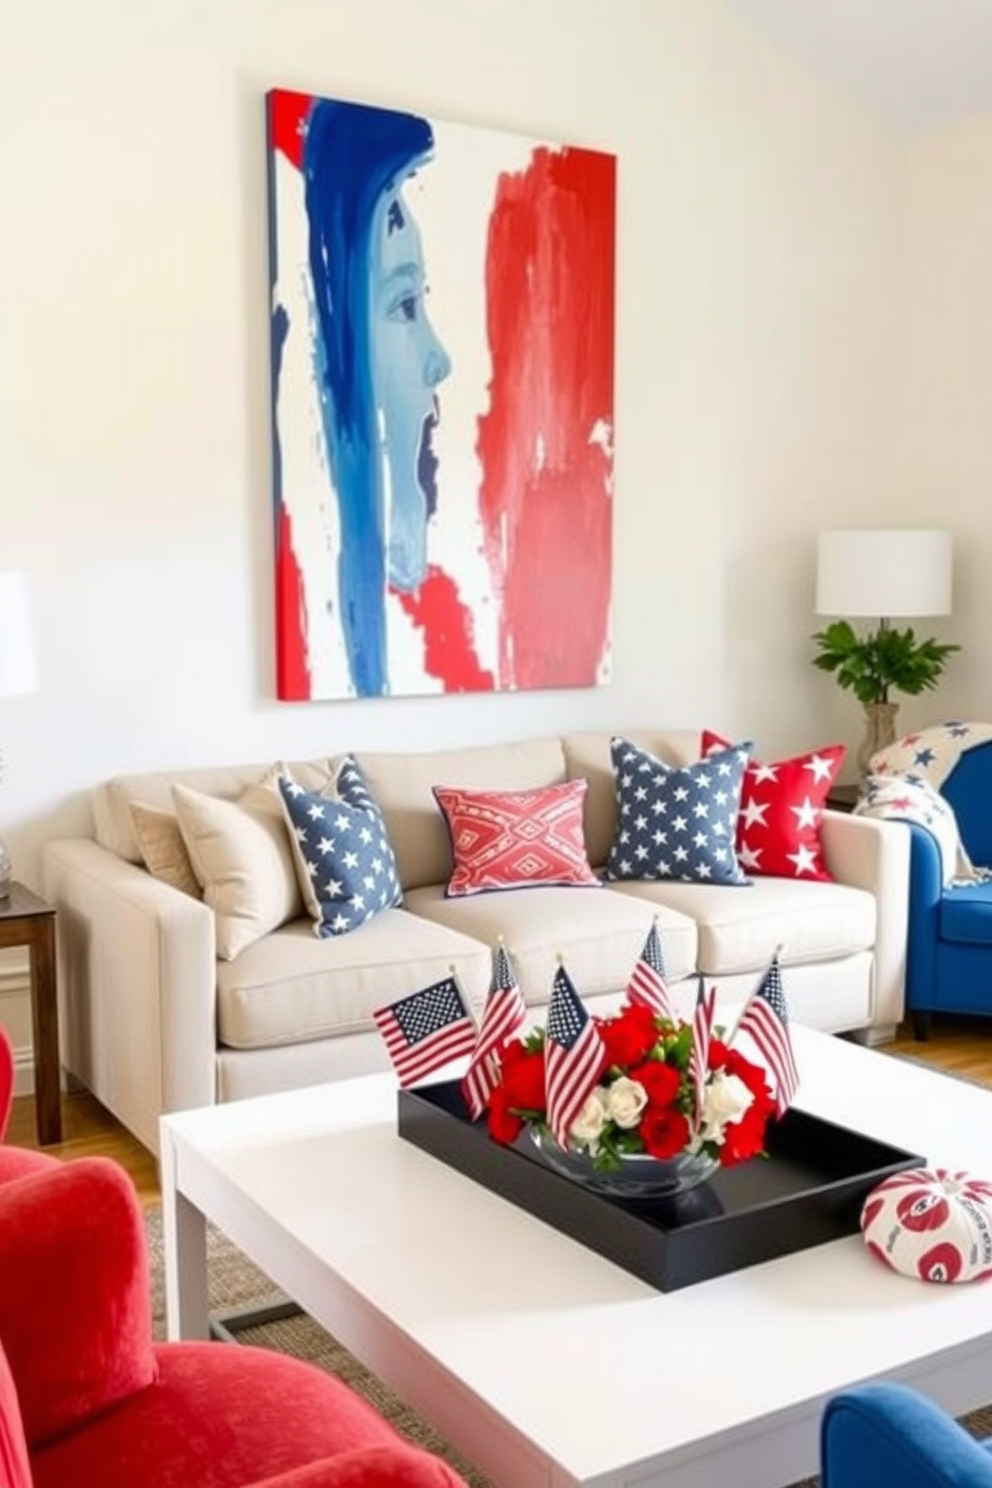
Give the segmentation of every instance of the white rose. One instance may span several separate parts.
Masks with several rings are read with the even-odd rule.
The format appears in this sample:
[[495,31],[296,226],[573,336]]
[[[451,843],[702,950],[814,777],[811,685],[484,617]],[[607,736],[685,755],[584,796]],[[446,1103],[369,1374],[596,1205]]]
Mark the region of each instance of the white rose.
[[576,1145],[587,1148],[593,1156],[596,1152],[599,1138],[607,1117],[605,1098],[606,1092],[601,1086],[590,1093],[570,1129],[569,1137]]
[[606,1089],[606,1109],[608,1118],[622,1129],[628,1130],[636,1127],[645,1108],[648,1099],[646,1090],[640,1083],[622,1075]]
[[753,1094],[739,1077],[720,1070],[714,1074],[704,1093],[701,1139],[722,1144],[725,1125],[737,1123],[753,1102]]

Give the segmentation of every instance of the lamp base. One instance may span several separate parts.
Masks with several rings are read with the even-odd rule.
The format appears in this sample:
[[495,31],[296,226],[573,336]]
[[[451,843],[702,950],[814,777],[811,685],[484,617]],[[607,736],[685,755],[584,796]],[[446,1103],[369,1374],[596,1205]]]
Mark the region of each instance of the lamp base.
[[13,868],[11,856],[4,839],[0,836],[0,902],[7,898],[10,894],[13,875]]
[[895,723],[899,705],[891,702],[863,704],[866,723],[866,732],[856,757],[860,774],[863,778],[870,773],[870,764],[872,756],[878,751],[894,743],[896,738]]

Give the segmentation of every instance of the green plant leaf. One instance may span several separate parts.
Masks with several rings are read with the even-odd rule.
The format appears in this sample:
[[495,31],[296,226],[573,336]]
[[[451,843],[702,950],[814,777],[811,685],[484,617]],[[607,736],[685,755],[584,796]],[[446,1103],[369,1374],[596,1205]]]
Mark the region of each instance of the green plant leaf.
[[813,659],[815,667],[834,674],[839,685],[852,693],[864,704],[888,702],[889,688],[912,696],[935,688],[949,657],[961,649],[959,645],[939,642],[931,638],[918,641],[912,628],[902,630],[882,627],[860,638],[847,620],[837,620],[812,636],[819,650]]

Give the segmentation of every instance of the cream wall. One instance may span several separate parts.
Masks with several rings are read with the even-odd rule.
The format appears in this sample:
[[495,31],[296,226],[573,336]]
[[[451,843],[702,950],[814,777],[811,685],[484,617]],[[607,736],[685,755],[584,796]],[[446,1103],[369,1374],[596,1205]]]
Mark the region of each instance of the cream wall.
[[905,152],[905,274],[899,343],[901,408],[895,490],[904,509],[916,517],[935,512],[956,533],[955,615],[941,626],[946,638],[965,643],[941,685],[938,704],[915,705],[915,716],[934,717],[923,709],[939,706],[941,717],[992,718],[992,584],[992,262],[992,118],[984,117],[926,136]]
[[[767,754],[860,732],[855,708],[809,665],[814,534],[838,517],[881,522],[908,505],[949,517],[944,430],[957,416],[943,401],[908,473],[904,421],[930,397],[907,379],[906,237],[922,230],[942,169],[898,140],[706,0],[198,0],[0,0],[0,203],[0,564],[31,571],[39,620],[43,691],[4,706],[1,740],[7,765],[0,812],[20,877],[37,884],[38,847],[47,836],[88,829],[87,786],[118,770],[394,745],[425,747],[581,726],[625,727],[646,719],[748,732]],[[613,150],[619,157],[614,684],[599,691],[288,706],[273,700],[263,97],[271,85],[308,89]],[[3,1021],[25,1020],[24,1001],[8,998]],[[959,270],[951,233],[943,255],[949,279]],[[963,671],[961,709],[981,696]],[[920,292],[919,335],[933,330]]]

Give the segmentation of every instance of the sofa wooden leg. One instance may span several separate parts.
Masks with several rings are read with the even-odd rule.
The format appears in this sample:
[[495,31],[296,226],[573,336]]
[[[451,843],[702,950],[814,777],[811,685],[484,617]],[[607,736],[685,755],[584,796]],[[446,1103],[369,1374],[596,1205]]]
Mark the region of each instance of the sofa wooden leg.
[[912,1015],[914,1038],[918,1041],[927,1041],[930,1035],[931,1027],[931,1014],[927,1011],[914,1011]]

